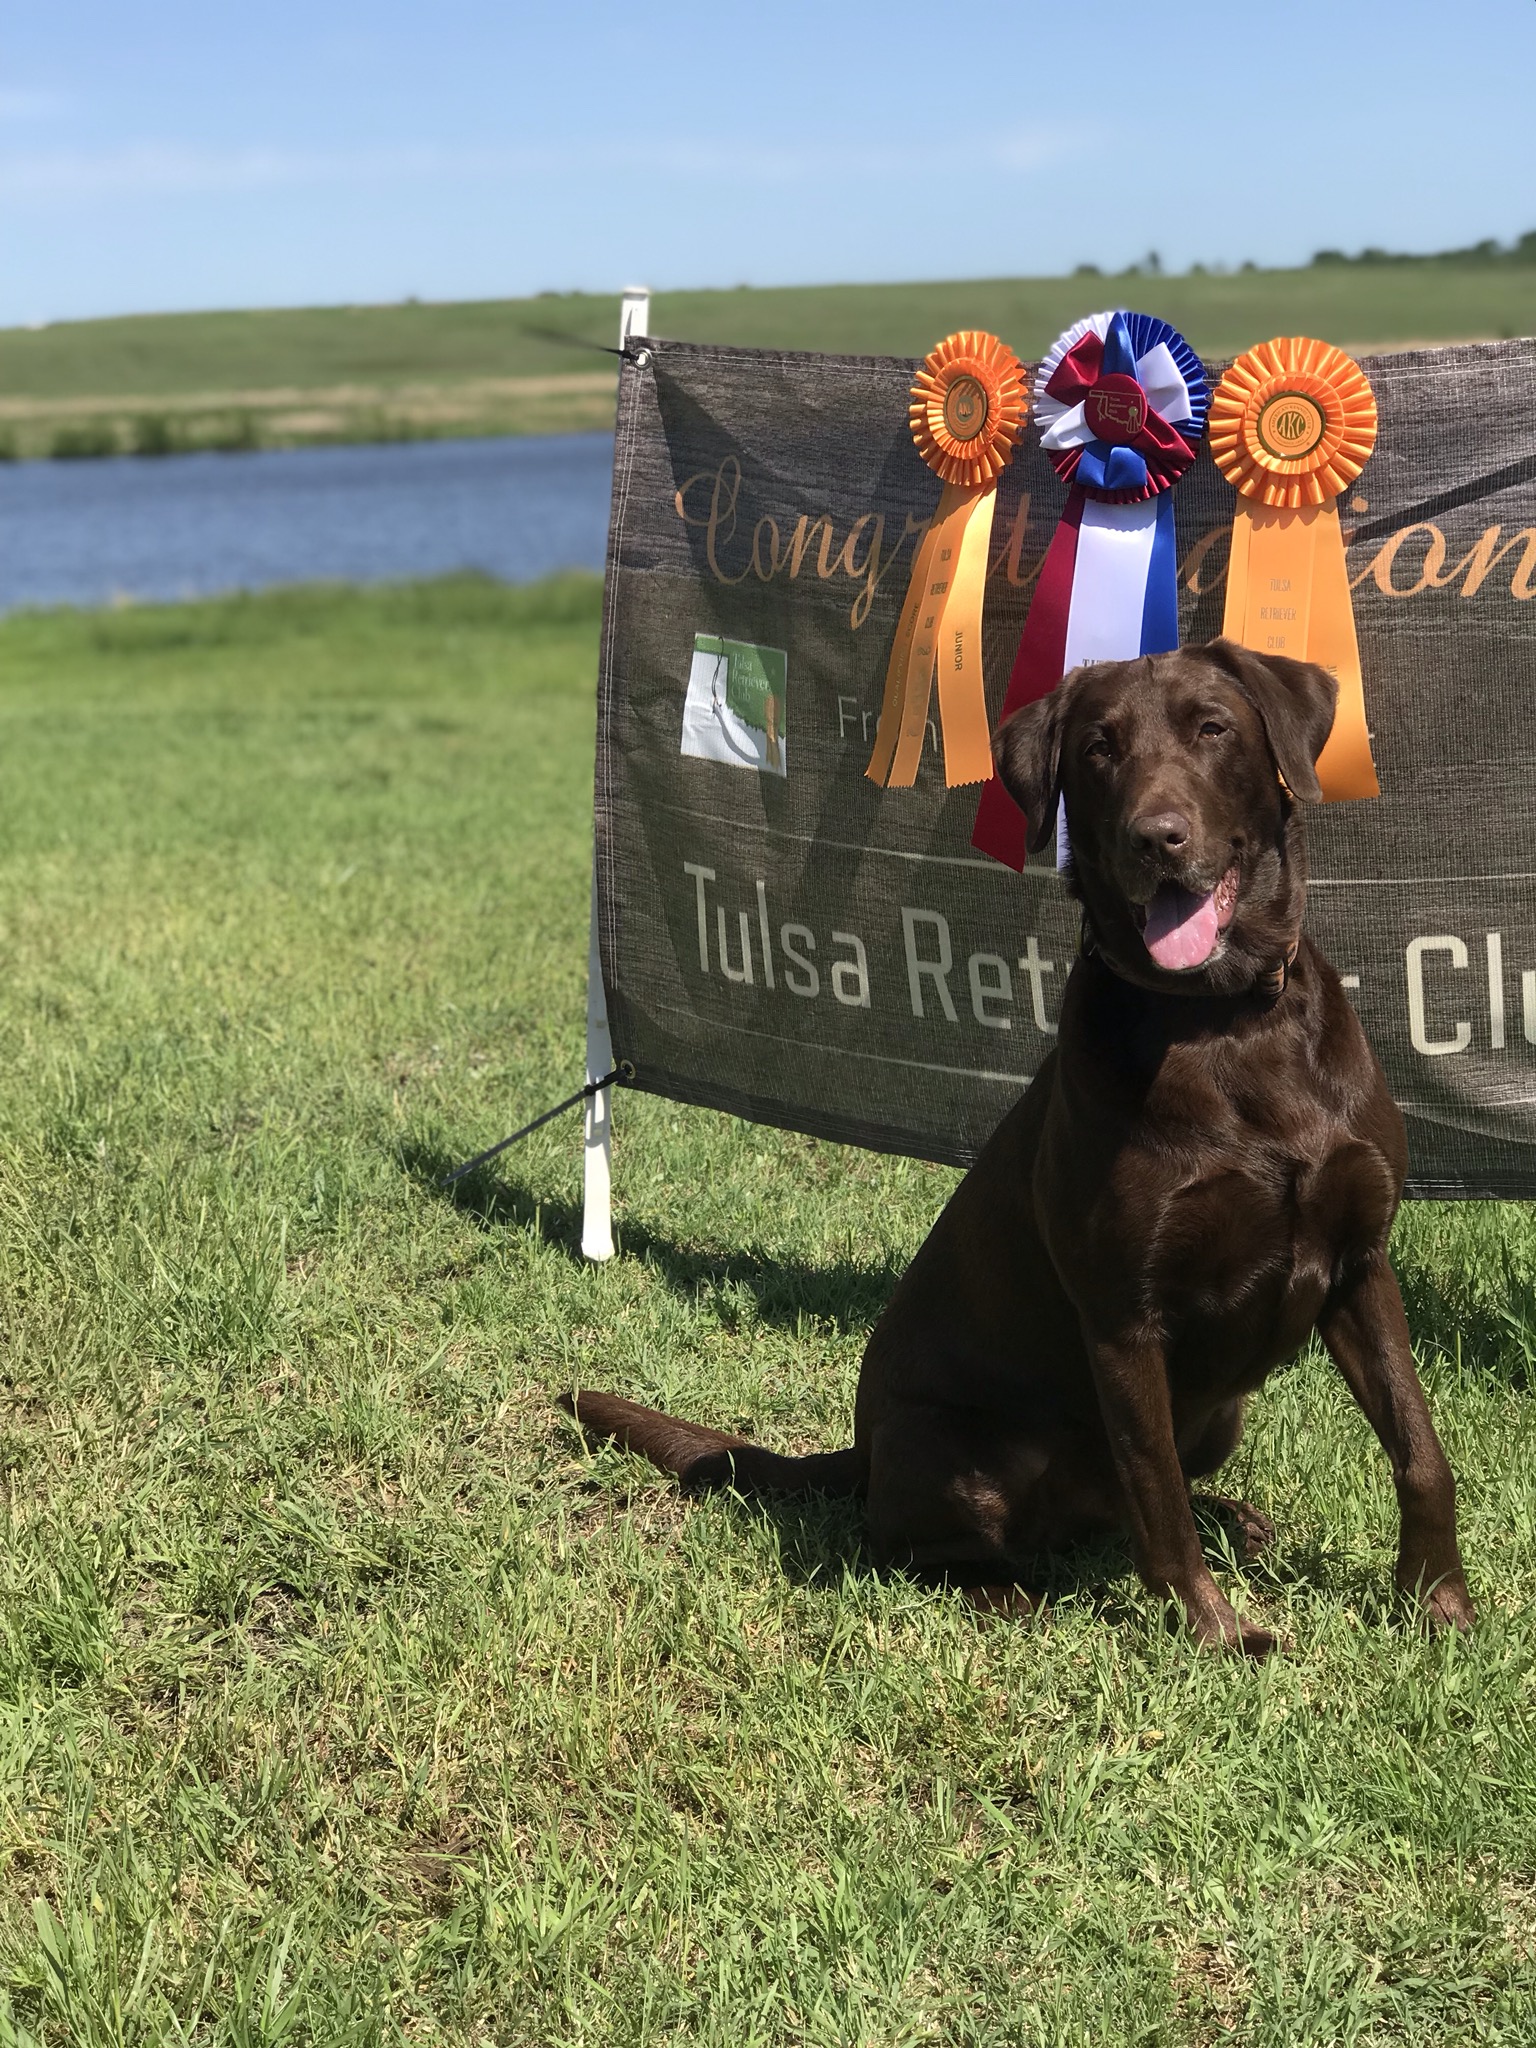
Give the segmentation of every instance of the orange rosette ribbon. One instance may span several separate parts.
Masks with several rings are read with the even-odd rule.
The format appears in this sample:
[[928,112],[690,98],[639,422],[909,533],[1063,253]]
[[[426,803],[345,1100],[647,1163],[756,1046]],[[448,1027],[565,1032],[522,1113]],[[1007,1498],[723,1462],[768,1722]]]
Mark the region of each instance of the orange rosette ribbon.
[[1022,363],[996,336],[964,330],[942,340],[925,359],[910,390],[909,423],[918,452],[944,485],[937,511],[920,541],[888,664],[881,714],[867,776],[882,786],[911,787],[916,778],[936,670],[947,786],[987,781],[993,769],[982,663],[981,632],[985,582],[998,479],[1012,457],[1028,408]]
[[1369,743],[1359,654],[1337,500],[1358,477],[1375,444],[1378,419],[1374,394],[1360,366],[1342,350],[1317,340],[1288,336],[1246,351],[1227,370],[1212,401],[1207,432],[1216,465],[1240,494],[1233,530],[1223,629],[1225,636],[1258,651],[1317,662],[1335,676],[1340,687],[1334,725],[1316,769],[1326,801],[1377,796],[1379,787]]

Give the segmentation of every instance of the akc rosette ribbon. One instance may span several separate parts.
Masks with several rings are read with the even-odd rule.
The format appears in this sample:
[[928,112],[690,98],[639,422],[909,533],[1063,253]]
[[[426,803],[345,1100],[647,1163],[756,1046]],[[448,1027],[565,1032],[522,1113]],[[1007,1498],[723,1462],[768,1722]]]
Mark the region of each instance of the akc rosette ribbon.
[[1225,636],[1260,652],[1313,661],[1329,670],[1340,684],[1334,726],[1316,768],[1325,800],[1373,797],[1380,793],[1368,736],[1361,670],[1337,500],[1359,475],[1376,442],[1377,410],[1370,384],[1356,361],[1337,348],[1315,339],[1283,336],[1246,351],[1227,369],[1211,405],[1209,431],[1212,458],[1240,494],[1233,527],[1223,626]]
[[[1175,649],[1178,643],[1176,553],[1171,487],[1193,463],[1209,405],[1209,383],[1195,351],[1171,325],[1150,315],[1114,309],[1080,321],[1060,336],[1035,373],[1034,408],[1044,450],[1071,491],[1037,581],[1002,710],[1002,718],[1053,690],[1068,671],[1085,661],[1120,659]],[[1015,870],[1023,869],[1029,826],[1005,788],[994,778],[982,793],[972,844]]]
[[945,338],[926,357],[910,390],[909,422],[918,453],[944,484],[938,508],[919,544],[887,669],[881,713],[867,777],[883,786],[910,787],[916,779],[936,670],[947,786],[984,781],[993,774],[982,664],[981,628],[986,574],[998,479],[1012,456],[1028,408],[1023,365],[996,336],[963,330]]

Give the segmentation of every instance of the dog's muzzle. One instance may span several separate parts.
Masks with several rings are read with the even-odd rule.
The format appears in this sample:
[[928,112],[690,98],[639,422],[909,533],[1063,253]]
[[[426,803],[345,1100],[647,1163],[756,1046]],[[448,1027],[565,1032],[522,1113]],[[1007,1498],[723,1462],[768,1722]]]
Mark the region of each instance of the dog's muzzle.
[[1219,947],[1234,914],[1239,892],[1239,870],[1235,863],[1222,874],[1212,889],[1202,890],[1171,879],[1160,881],[1147,902],[1134,910],[1149,955],[1159,967],[1172,972],[1190,972],[1207,965]]

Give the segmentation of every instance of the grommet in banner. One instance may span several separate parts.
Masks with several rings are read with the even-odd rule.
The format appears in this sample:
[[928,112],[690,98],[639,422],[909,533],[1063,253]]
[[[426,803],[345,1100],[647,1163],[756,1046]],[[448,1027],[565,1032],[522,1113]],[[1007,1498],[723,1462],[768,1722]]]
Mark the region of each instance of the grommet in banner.
[[635,1081],[637,1070],[633,1062],[626,1058],[617,1062],[619,1072],[626,1081]]
[[648,367],[652,360],[651,352],[646,349],[640,349],[634,359],[637,367],[642,368]]

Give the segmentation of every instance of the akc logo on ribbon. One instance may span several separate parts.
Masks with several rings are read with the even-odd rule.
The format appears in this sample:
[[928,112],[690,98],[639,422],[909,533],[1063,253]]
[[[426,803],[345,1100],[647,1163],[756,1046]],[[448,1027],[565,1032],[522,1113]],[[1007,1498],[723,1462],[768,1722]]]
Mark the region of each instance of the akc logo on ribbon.
[[[1042,360],[1035,379],[1035,412],[1044,451],[1071,491],[1039,576],[1000,717],[1052,691],[1068,671],[1085,661],[1130,658],[1177,648],[1177,553],[1170,486],[1192,465],[1209,406],[1208,380],[1197,356],[1177,330],[1153,316],[1119,310],[1096,314],[1067,330]],[[1025,820],[1000,781],[992,779],[982,793],[972,844],[1017,871],[1024,866],[1027,843],[1043,846],[1051,820]]]

